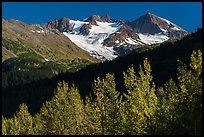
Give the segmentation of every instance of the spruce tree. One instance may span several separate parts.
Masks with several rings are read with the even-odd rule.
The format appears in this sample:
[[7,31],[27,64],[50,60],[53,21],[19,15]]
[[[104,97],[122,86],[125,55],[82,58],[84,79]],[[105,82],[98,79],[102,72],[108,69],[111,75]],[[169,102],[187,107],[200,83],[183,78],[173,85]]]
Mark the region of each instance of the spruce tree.
[[2,115],[2,135],[7,135],[7,131],[8,123],[6,118]]
[[123,95],[127,98],[125,107],[126,105],[127,110],[126,114],[128,118],[126,123],[128,124],[127,134],[135,134],[133,135],[147,134],[150,126],[155,123],[155,115],[157,110],[158,104],[158,99],[155,93],[155,85],[153,81],[153,78],[151,74],[151,67],[149,62],[145,57],[144,63],[144,67],[142,68],[140,64],[140,67],[139,76],[136,76],[135,72],[133,67],[130,67],[126,73],[124,71],[124,81],[128,94]]
[[157,122],[155,126],[156,129],[155,130],[153,134],[164,134],[168,135],[170,134],[174,134],[175,129],[177,128],[175,123],[178,119],[178,111],[176,106],[178,103],[178,95],[179,91],[177,86],[173,79],[169,79],[164,86],[164,88],[162,87],[159,88],[158,93],[160,95],[161,95],[158,111],[157,116]]
[[86,96],[85,103],[85,120],[87,125],[87,129],[88,133],[86,134],[93,135],[98,135],[103,134],[100,132],[102,132],[101,128],[100,117],[98,114],[98,111],[96,111],[94,106],[93,99],[90,95],[88,96]]
[[33,122],[32,117],[29,112],[28,109],[27,105],[23,103],[23,104],[20,105],[19,110],[12,118],[7,119],[3,117],[2,118],[3,134],[14,135],[30,135],[34,134],[33,129]]
[[42,108],[40,112],[42,125],[44,133],[49,135],[56,134],[60,135],[63,134],[74,134],[76,135],[81,134],[85,134],[86,133],[85,120],[84,122],[85,117],[84,110],[84,106],[79,93],[78,89],[73,86],[70,88],[68,88],[68,84],[64,82],[59,82],[58,85],[56,92],[55,90],[55,95],[52,99],[52,100],[45,103]]
[[201,134],[202,132],[202,122],[201,124],[202,118],[202,53],[199,49],[196,54],[194,50],[191,56],[191,61],[189,67],[180,61],[177,63],[179,63],[178,70],[178,78],[180,90],[180,92],[178,96],[179,100],[179,104],[177,107],[178,111],[179,109],[180,111],[178,115],[180,116],[180,121],[177,123],[180,129],[181,130],[176,132],[180,133],[189,134]]
[[120,103],[119,100],[119,92],[116,91],[115,86],[115,82],[114,75],[112,74],[106,74],[105,78],[100,79],[99,77],[94,81],[93,88],[94,93],[95,97],[93,101],[94,113],[97,123],[97,134],[103,134],[103,135],[107,134],[114,135],[119,133],[120,125],[119,114]]
[[[20,105],[19,112],[17,112],[16,117],[17,121],[19,122],[20,126],[19,134],[22,135],[32,135],[34,133],[33,130],[33,119],[28,110],[28,109],[27,105],[23,103],[24,104]],[[15,119],[15,117],[13,118]],[[15,122],[15,120],[13,121]]]

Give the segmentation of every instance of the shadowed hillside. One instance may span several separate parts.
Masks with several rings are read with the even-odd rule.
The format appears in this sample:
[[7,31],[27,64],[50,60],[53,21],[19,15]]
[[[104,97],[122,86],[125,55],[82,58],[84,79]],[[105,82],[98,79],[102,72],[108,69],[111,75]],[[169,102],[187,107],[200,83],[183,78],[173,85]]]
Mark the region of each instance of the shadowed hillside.
[[7,116],[11,116],[11,114],[15,112],[21,102],[27,102],[31,113],[36,113],[40,107],[43,102],[48,99],[53,95],[53,90],[57,85],[57,81],[64,80],[70,83],[74,82],[79,89],[80,93],[84,96],[91,92],[91,86],[94,79],[98,76],[102,77],[105,76],[105,73],[114,73],[116,81],[116,89],[120,92],[125,91],[123,80],[123,71],[127,70],[128,66],[134,65],[135,72],[138,72],[139,64],[141,64],[143,59],[146,57],[149,59],[151,64],[154,78],[157,87],[164,84],[170,77],[175,78],[177,71],[177,61],[178,59],[188,64],[189,62],[189,57],[193,50],[202,49],[202,30],[198,28],[198,31],[186,37],[179,41],[173,42],[166,42],[158,46],[145,47],[137,50],[128,55],[119,57],[112,61],[87,66],[79,71],[74,73],[62,73],[58,75],[53,78],[39,81],[9,89],[8,91],[3,91],[3,114]]

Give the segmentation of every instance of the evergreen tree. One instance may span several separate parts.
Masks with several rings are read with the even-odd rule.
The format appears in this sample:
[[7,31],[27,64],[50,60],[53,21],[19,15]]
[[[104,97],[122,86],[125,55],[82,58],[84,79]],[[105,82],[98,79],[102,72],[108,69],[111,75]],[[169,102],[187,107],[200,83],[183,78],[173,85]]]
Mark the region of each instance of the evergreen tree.
[[176,132],[178,133],[191,134],[201,134],[202,132],[202,122],[201,124],[202,118],[202,68],[202,53],[199,49],[198,52],[193,51],[193,52],[191,56],[191,62],[189,66],[189,70],[188,67],[180,61],[179,60],[178,74],[178,78],[180,90],[180,92],[178,96],[179,103],[177,107],[178,110],[180,110],[178,115],[180,116],[180,121],[179,119],[178,123],[180,130]]
[[191,56],[191,61],[189,67],[180,61],[178,61],[178,83],[175,83],[173,79],[169,79],[163,87],[158,88],[157,93],[153,79],[150,63],[147,59],[144,60],[143,67],[141,66],[137,76],[132,66],[124,73],[124,82],[127,92],[127,94],[120,95],[120,93],[116,91],[116,86],[115,79],[113,74],[106,74],[105,78],[97,78],[92,85],[94,96],[87,96],[84,104],[79,93],[79,90],[73,85],[69,88],[68,83],[64,82],[59,82],[54,95],[50,101],[46,101],[42,106],[40,112],[33,117],[29,113],[27,105],[24,103],[20,105],[19,110],[12,118],[6,118],[2,115],[2,135],[30,135],[35,134],[58,135],[82,135],[86,134],[91,135],[124,135],[129,134],[133,135],[150,134],[202,134],[202,52],[198,50],[197,52],[193,52]]
[[7,135],[19,135],[20,129],[20,125],[19,121],[18,121],[16,116],[14,114],[13,118],[11,118],[7,120],[7,125],[6,123],[7,127],[6,125],[7,130],[5,131],[7,131]]
[[7,123],[8,125],[7,120],[7,119],[3,117],[5,116],[2,115],[2,135],[6,135],[7,133],[7,125],[8,127]]
[[63,82],[59,82],[57,89],[55,92],[55,96],[53,97],[51,101],[45,103],[42,108],[40,112],[41,118],[41,122],[43,123],[42,127],[43,127],[44,134],[83,134],[86,132],[84,122],[84,115],[85,117],[83,103],[80,97],[79,91],[73,86],[69,89],[67,83]]
[[14,122],[15,122],[15,117],[16,119],[18,122],[20,126],[19,133],[21,135],[27,135],[25,134],[29,135],[33,134],[33,121],[32,117],[29,112],[28,109],[27,105],[23,103],[24,104],[20,105],[19,111],[14,118]]
[[20,105],[19,110],[14,116],[13,118],[7,119],[2,116],[2,130],[3,130],[2,134],[15,135],[32,135],[34,133],[33,130],[33,124],[32,117],[29,112],[28,109],[27,105],[23,103],[23,104]]
[[91,96],[87,96],[85,100],[85,113],[86,117],[85,115],[86,120],[85,118],[87,125],[87,130],[89,135],[98,135],[102,134],[100,119],[100,116],[98,115],[98,111],[96,111],[94,106],[93,99]]
[[164,134],[168,135],[170,134],[174,134],[175,129],[177,128],[175,122],[177,121],[178,117],[178,111],[176,107],[176,106],[178,103],[178,92],[179,94],[178,88],[176,84],[173,80],[174,79],[169,79],[164,86],[164,89],[163,87],[159,88],[158,93],[161,96],[159,105],[158,109],[157,118],[157,122],[155,126],[156,130],[155,128],[154,134]]
[[127,121],[128,127],[126,135],[127,134],[132,134],[136,135],[141,134],[147,134],[150,126],[151,125],[155,123],[155,114],[157,109],[158,103],[158,99],[155,93],[155,85],[152,79],[150,63],[146,58],[144,61],[144,71],[140,64],[139,78],[135,73],[133,67],[130,67],[126,73],[124,71],[124,81],[128,94],[124,94],[127,100],[126,99],[126,103],[125,107],[127,108],[126,116],[127,114]]
[[118,100],[119,98],[119,92],[116,91],[115,86],[115,82],[114,75],[112,74],[106,74],[105,79],[100,79],[99,77],[94,81],[93,88],[95,98],[93,101],[94,113],[97,123],[97,134],[104,134],[102,135],[109,134],[114,135],[119,133],[121,131],[119,131],[121,120],[120,122],[119,115],[120,101]]
[[34,134],[37,135],[43,135],[44,131],[43,130],[43,124],[41,122],[41,116],[39,113],[37,114],[33,117],[33,129],[34,127],[33,131],[34,129]]
[[202,118],[202,75],[201,77],[202,71],[202,55],[201,51],[198,50],[198,52],[193,52],[191,56],[191,61],[189,69],[185,64],[180,61],[178,61],[179,66],[178,67],[178,73],[179,89],[176,85],[175,83],[171,78],[164,87],[159,90],[160,94],[164,94],[161,98],[158,116],[156,117],[158,118],[157,125],[157,129],[156,134],[201,134],[202,132],[202,122],[201,124]]

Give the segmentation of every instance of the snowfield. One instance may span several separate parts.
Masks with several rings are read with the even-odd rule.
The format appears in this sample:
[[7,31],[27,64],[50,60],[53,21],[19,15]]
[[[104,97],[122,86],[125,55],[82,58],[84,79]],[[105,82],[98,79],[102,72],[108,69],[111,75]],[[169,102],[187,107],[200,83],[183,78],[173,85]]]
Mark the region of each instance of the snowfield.
[[140,33],[138,34],[142,42],[144,42],[146,44],[151,45],[149,44],[154,44],[161,43],[169,39],[170,38],[165,35],[160,33],[154,35],[146,34],[142,34]]
[[[97,25],[92,25],[91,29],[89,30],[90,32],[88,35],[84,36],[80,33],[80,29],[84,24],[88,24],[90,22],[78,21],[70,20],[71,24],[72,24],[74,33],[70,32],[72,33],[63,32],[64,35],[68,37],[71,41],[84,50],[88,52],[92,56],[98,59],[103,60],[111,60],[117,57],[118,57],[118,55],[113,49],[113,47],[107,47],[102,44],[106,38],[107,38],[113,33],[118,33],[120,32],[116,32],[122,27],[122,25],[117,23],[99,22],[97,20]],[[153,35],[147,34],[137,33],[141,40],[134,40],[131,38],[127,38],[124,43],[123,41],[121,44],[118,40],[114,41],[119,45],[123,45],[125,47],[130,44],[131,45],[136,45],[134,46],[147,44],[148,45],[154,44],[161,43],[169,39],[167,30],[161,29],[163,32]],[[169,21],[162,18],[163,20],[167,21],[168,25],[172,24]],[[179,28],[174,27],[173,29],[175,30],[179,30]]]
[[99,59],[104,59],[111,60],[117,57],[117,55],[115,55],[115,50],[114,52],[113,47],[109,47],[103,46],[102,42],[107,38],[108,38],[110,34],[114,33],[122,27],[123,26],[116,23],[98,22],[97,21],[98,26],[94,25],[92,25],[92,27],[90,30],[90,31],[89,35],[85,36],[81,35],[79,31],[80,27],[86,23],[88,23],[89,22],[75,21],[71,20],[71,22],[73,25],[74,34],[72,33],[63,32],[64,35],[68,37],[71,41],[84,50],[90,53],[90,55]]

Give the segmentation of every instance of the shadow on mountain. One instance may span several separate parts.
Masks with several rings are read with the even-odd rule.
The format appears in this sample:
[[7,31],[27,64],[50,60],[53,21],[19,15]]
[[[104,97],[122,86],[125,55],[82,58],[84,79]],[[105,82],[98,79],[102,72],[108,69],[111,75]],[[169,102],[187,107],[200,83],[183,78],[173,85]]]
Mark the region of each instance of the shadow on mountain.
[[46,79],[33,82],[28,84],[20,85],[14,88],[10,87],[9,91],[3,91],[2,98],[2,111],[3,115],[7,117],[11,117],[19,107],[19,104],[24,102],[28,105],[31,115],[37,113],[42,105],[45,101],[50,99],[53,95],[53,90],[57,87],[57,82],[63,80],[67,81],[70,86],[73,82],[77,86],[83,98],[88,94],[92,93],[91,87],[93,82],[98,76],[101,77],[105,76],[106,73],[114,73],[116,82],[116,89],[120,92],[126,91],[123,82],[123,71],[126,71],[129,66],[133,65],[136,73],[139,69],[139,64],[141,64],[144,58],[148,58],[151,64],[154,80],[157,87],[162,86],[169,78],[173,78],[176,82],[177,64],[178,59],[188,64],[190,61],[190,56],[193,50],[197,51],[198,49],[202,50],[202,29],[198,29],[198,31],[190,35],[185,37],[181,41],[170,42],[172,41],[162,43],[160,46],[152,47],[146,47],[138,49],[125,56],[121,56],[117,58],[112,61],[107,61],[102,63],[90,65],[74,73],[62,73],[50,79],[46,78]]

